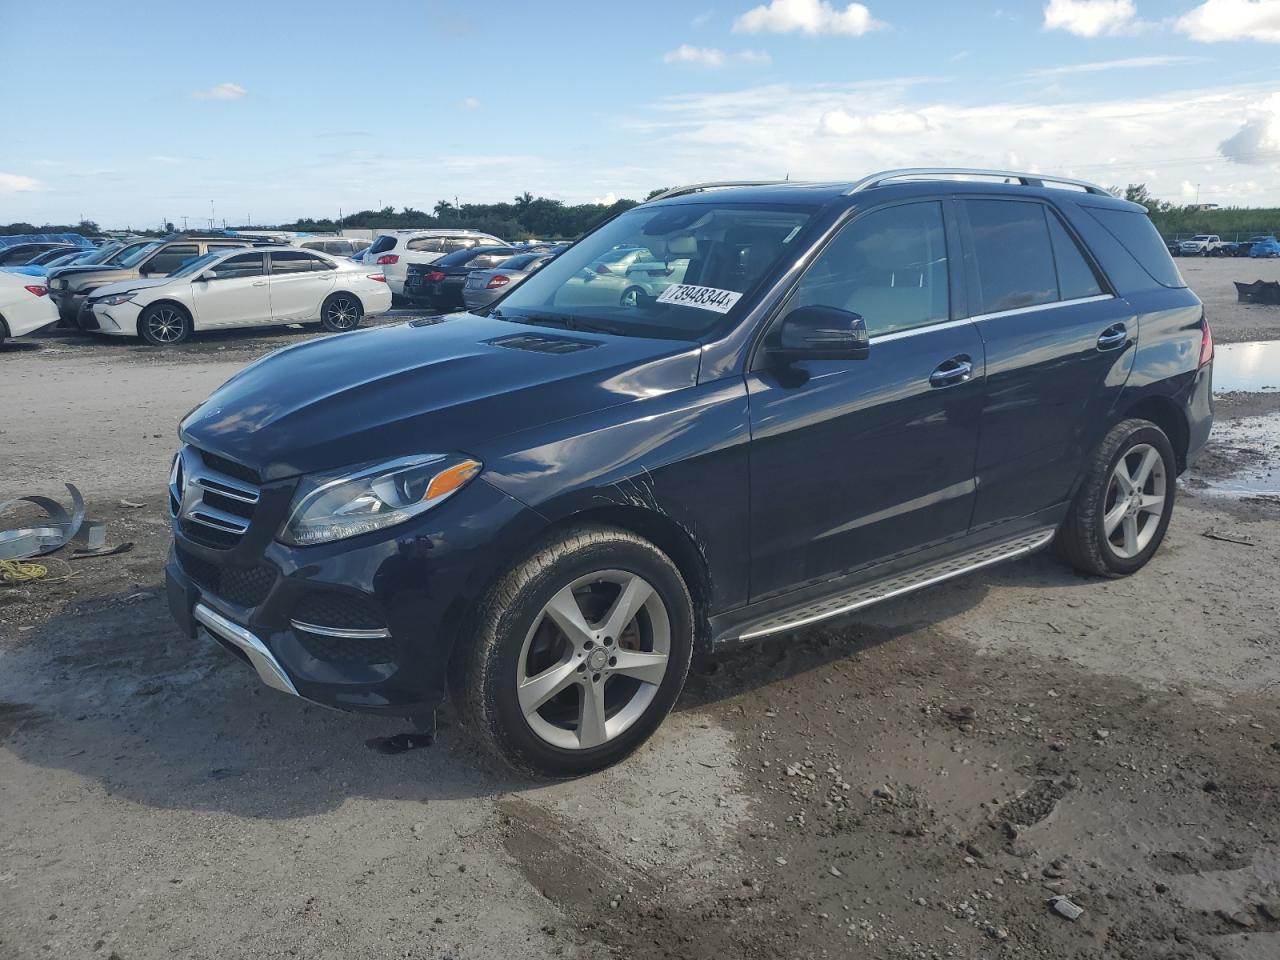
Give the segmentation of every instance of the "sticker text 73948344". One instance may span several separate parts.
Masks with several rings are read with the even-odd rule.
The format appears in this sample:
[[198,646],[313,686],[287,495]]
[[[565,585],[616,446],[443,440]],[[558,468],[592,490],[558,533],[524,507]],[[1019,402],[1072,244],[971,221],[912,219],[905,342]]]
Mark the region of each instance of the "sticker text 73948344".
[[673,284],[665,289],[657,298],[657,302],[692,307],[726,314],[741,299],[741,294],[733,291],[687,284]]

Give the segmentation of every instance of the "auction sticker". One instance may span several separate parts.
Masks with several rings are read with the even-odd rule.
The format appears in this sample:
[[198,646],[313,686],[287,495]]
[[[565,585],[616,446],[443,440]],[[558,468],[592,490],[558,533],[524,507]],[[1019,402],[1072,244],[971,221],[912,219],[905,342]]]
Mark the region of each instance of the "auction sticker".
[[687,284],[672,284],[661,293],[656,302],[692,307],[726,314],[741,299],[741,294],[733,291]]

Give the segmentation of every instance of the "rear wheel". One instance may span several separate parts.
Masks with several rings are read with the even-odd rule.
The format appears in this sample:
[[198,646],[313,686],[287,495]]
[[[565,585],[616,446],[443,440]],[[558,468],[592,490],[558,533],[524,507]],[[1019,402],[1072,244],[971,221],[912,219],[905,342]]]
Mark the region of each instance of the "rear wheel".
[[624,290],[620,297],[620,305],[624,307],[634,307],[638,306],[641,296],[645,293],[644,289],[638,286],[632,286]]
[[1165,535],[1172,512],[1175,488],[1176,460],[1168,437],[1159,427],[1147,420],[1127,419],[1113,427],[1095,453],[1083,483],[1057,536],[1057,547],[1066,560],[1083,573],[1106,576],[1127,575],[1143,567],[1156,552]]
[[519,771],[557,778],[580,776],[619,762],[646,740],[666,717],[683,687],[692,654],[693,616],[689,592],[675,564],[653,544],[627,531],[606,527],[584,527],[562,534],[515,568],[490,590],[478,608],[471,648],[460,651],[453,672],[453,695],[461,717],[485,747]]
[[173,303],[158,303],[147,307],[140,316],[138,322],[138,331],[140,336],[149,343],[156,346],[171,346],[179,344],[187,340],[192,332],[192,322],[190,314],[182,307]]
[[325,328],[335,333],[354,329],[359,326],[363,315],[362,303],[354,294],[340,292],[331,295],[325,302],[321,310],[322,323]]

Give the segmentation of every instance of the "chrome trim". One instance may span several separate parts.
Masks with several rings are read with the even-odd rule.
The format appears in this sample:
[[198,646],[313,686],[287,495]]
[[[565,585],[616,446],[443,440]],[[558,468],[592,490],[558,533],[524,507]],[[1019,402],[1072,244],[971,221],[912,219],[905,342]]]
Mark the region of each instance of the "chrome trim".
[[974,168],[919,167],[886,170],[861,178],[845,191],[845,196],[852,195],[891,180],[916,177],[922,179],[956,177],[973,177],[1013,179],[1023,186],[1040,187],[1050,184],[1065,184],[1083,188],[1085,192],[1098,195],[1109,195],[1105,189],[1093,182],[1060,176],[992,169]]
[[170,474],[170,494],[179,505],[177,515],[180,519],[226,533],[243,536],[251,526],[251,519],[219,509],[206,503],[203,496],[208,492],[254,507],[260,502],[260,489],[249,483],[208,468],[199,450],[185,445],[178,454]]
[[245,653],[264,684],[270,687],[295,696],[300,696],[292,681],[266,645],[253,633],[216,612],[204,604],[197,603],[193,610],[193,618],[212,633],[233,644]]
[[1087,297],[1070,299],[1008,310],[975,315],[957,320],[940,322],[891,333],[872,336],[869,341],[872,345],[882,342],[888,342],[938,330],[953,328],[983,320],[994,319],[1068,306],[1118,299],[1110,293]]
[[807,617],[803,616],[791,621],[738,635],[738,639],[743,641],[785,632],[823,620],[848,613],[861,608],[969,573],[987,566],[1030,553],[1047,545],[1054,538],[1055,528],[1049,528],[1037,534],[1031,534],[1037,538],[1028,544],[1026,536],[1010,542],[1021,544],[1007,551],[981,560],[963,567],[877,594],[859,599],[848,604]]
[[390,637],[390,632],[387,628],[365,629],[332,628],[294,620],[290,620],[291,626],[296,630],[308,633],[344,639],[384,639]]
[[643,202],[650,203],[674,197],[718,188],[764,186],[777,185],[796,181],[778,180],[769,180],[714,181],[698,183],[672,188]]
[[226,512],[202,503],[198,503],[185,510],[184,514],[185,518],[193,522],[212,528],[239,534],[245,533],[249,526],[249,520]]

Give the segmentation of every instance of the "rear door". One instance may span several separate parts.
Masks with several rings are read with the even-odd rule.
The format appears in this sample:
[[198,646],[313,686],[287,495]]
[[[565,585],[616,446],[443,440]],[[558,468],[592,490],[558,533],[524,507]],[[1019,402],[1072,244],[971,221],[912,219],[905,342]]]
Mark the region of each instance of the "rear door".
[[975,528],[1036,513],[1066,501],[1102,419],[1108,416],[1131,369],[1137,338],[1137,317],[1126,301],[1113,295],[1103,276],[1059,213],[1040,199],[968,198],[958,202],[964,222],[968,300],[986,347],[987,386],[977,464],[978,491],[973,522]]
[[944,222],[944,201],[913,201],[875,209],[846,224],[809,267],[774,323],[800,305],[832,306],[862,314],[871,337],[870,355],[865,360],[811,360],[780,366],[758,358],[747,382],[750,403],[751,599],[758,600],[965,534],[974,503],[974,466],[983,388],[983,347],[975,324],[955,317],[951,276],[959,234]]
[[292,322],[314,319],[319,316],[322,303],[334,287],[335,267],[328,261],[303,250],[274,250],[269,253],[270,309],[272,319],[277,322]]
[[192,295],[197,324],[202,328],[270,323],[270,300],[265,255],[259,251],[229,257],[211,268],[216,275],[215,279],[203,280],[198,277],[192,278]]

